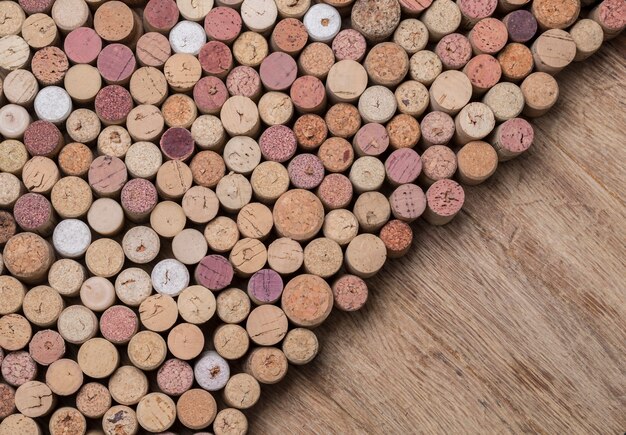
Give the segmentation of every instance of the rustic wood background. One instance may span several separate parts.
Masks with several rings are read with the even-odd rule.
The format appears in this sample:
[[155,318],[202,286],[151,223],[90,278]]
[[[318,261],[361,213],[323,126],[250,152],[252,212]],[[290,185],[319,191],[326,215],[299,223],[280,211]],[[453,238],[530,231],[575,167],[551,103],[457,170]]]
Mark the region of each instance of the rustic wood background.
[[318,330],[323,351],[310,366],[291,368],[286,380],[278,385],[264,388],[263,399],[250,415],[251,434],[367,434],[470,433],[623,434],[626,430],[626,35],[621,35],[586,62],[571,66],[557,77],[563,91],[557,107],[535,123],[537,136],[533,149],[523,158],[502,165],[495,176],[482,186],[469,189],[466,208],[452,224],[438,229],[418,222],[414,249],[405,259],[389,263],[379,277],[370,281],[371,297],[365,310],[356,314],[333,313],[329,321]]

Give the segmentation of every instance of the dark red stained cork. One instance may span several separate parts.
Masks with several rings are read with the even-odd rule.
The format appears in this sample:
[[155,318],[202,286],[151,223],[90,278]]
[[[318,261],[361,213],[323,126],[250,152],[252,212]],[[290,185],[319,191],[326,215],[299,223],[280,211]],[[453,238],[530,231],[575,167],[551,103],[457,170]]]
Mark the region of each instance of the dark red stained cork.
[[201,66],[204,72],[210,75],[214,75],[221,78],[226,77],[228,73],[233,67],[233,56],[229,47],[225,44],[219,41],[210,41],[202,47],[198,56]]
[[193,153],[195,144],[191,132],[184,128],[177,127],[166,130],[162,136],[160,142],[160,146],[163,153],[166,157],[172,160],[179,160],[183,161],[189,158]]
[[49,13],[55,1],[56,0],[19,0],[19,4],[27,15],[31,15],[37,13]]
[[204,23],[204,28],[209,39],[228,43],[235,40],[242,30],[242,20],[240,15],[235,9],[227,7],[217,7],[213,9],[206,15]]
[[389,136],[386,129],[383,125],[376,123],[368,123],[360,128],[356,135],[355,134],[354,143],[355,147],[359,150],[362,155],[376,156],[380,155],[386,151],[389,145]]
[[280,299],[283,289],[283,281],[280,275],[272,269],[262,269],[253,275],[248,282],[247,291],[256,301],[263,303],[273,303]]
[[128,81],[135,70],[137,63],[133,51],[123,44],[114,43],[106,46],[100,53],[97,60],[97,67],[104,80],[108,83],[124,83]]
[[195,84],[193,91],[193,97],[199,111],[204,114],[215,114],[219,113],[223,105],[229,97],[228,91],[223,81],[217,77],[203,77]]
[[66,37],[64,43],[64,50],[69,60],[74,63],[79,64],[88,64],[96,61],[102,49],[102,40],[93,28],[81,27],[70,32]]
[[536,34],[538,25],[534,16],[530,11],[521,9],[510,13],[504,17],[503,22],[507,29],[510,40],[514,42],[524,43],[532,39]]
[[255,69],[248,66],[237,66],[228,74],[226,81],[226,85],[230,95],[233,96],[239,95],[254,99],[258,98],[260,95],[262,90],[260,77],[258,73]]
[[193,369],[190,364],[185,361],[173,358],[164,362],[157,372],[157,383],[160,389],[165,393],[171,396],[179,396],[192,387],[194,379]]
[[194,276],[197,283],[204,286],[213,291],[221,290],[227,287],[232,281],[234,274],[233,268],[229,260],[222,256],[218,255],[209,255],[202,259],[196,268]]
[[143,12],[143,18],[145,22],[152,30],[165,33],[170,31],[176,24],[179,18],[179,10],[174,0],[150,0],[146,5]]
[[262,62],[259,70],[262,83],[268,90],[275,91],[282,91],[286,90],[293,84],[297,77],[298,70],[296,62],[291,55],[281,52],[275,52],[266,57]]
[[149,180],[139,178],[128,181],[122,189],[121,194],[121,204],[124,210],[125,210],[132,215],[144,215],[150,213],[156,205],[158,201],[158,194],[156,188]]
[[312,154],[299,154],[291,160],[288,166],[289,177],[292,183],[296,188],[305,189],[313,189],[319,186],[324,178],[325,173],[324,167],[320,159],[316,156]]
[[0,245],[2,245],[8,241],[16,232],[17,229],[15,220],[12,214],[6,211],[0,211]]
[[51,122],[42,120],[38,120],[30,124],[24,133],[24,144],[31,156],[40,156],[53,157],[59,152],[64,142],[63,136],[60,130]]
[[137,316],[133,310],[125,306],[117,305],[109,308],[103,313],[100,319],[100,331],[103,337],[112,343],[119,344],[127,343],[138,330],[139,322]]
[[69,67],[69,62],[67,56],[59,47],[49,46],[36,51],[31,61],[31,69],[33,74],[41,84],[45,86],[61,84]]
[[61,358],[65,355],[66,349],[65,342],[61,335],[57,331],[51,330],[43,330],[36,333],[31,340],[29,344],[29,352],[32,358],[39,364],[47,366]]
[[102,121],[106,123],[116,124],[124,122],[129,113],[133,107],[133,102],[132,97],[126,89],[118,85],[110,85],[101,89],[96,96],[95,101],[95,109],[97,114]]
[[353,187],[349,178],[342,174],[328,174],[323,180],[318,189],[317,193],[324,205],[329,209],[335,209],[346,208],[351,202],[353,194]]
[[112,156],[99,156],[94,160],[90,166],[88,174],[88,182],[96,192],[102,195],[114,195],[120,192],[127,180],[128,176],[126,167],[123,161],[116,157]]
[[332,48],[338,62],[339,61],[349,59],[347,60],[361,61],[364,56],[367,49],[367,44],[363,35],[354,29],[346,29],[339,32],[332,43]]
[[391,153],[385,162],[385,168],[388,179],[395,184],[402,184],[411,183],[415,181],[421,173],[422,167],[421,159],[418,153],[412,149],[408,148],[402,148]]
[[294,156],[297,148],[297,143],[295,134],[290,128],[282,125],[276,125],[270,127],[265,130],[259,139],[259,145],[263,156],[266,160],[278,162],[282,163],[287,161]]
[[52,217],[53,213],[51,204],[45,196],[37,193],[29,193],[20,197],[15,203],[13,213],[17,223],[24,231],[37,231],[48,225]]

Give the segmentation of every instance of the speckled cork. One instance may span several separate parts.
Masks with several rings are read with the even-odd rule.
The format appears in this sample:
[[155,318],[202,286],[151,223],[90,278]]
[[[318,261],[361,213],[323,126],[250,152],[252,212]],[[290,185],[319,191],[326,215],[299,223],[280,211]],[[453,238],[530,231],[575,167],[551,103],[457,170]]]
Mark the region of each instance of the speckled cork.
[[208,427],[213,421],[217,413],[217,405],[211,393],[201,389],[191,389],[182,394],[177,403],[177,416],[180,422],[187,428],[195,430],[200,430]]
[[191,388],[194,380],[193,369],[190,364],[185,361],[173,358],[166,361],[161,366],[157,372],[157,383],[160,389],[165,393],[172,396],[179,396]]

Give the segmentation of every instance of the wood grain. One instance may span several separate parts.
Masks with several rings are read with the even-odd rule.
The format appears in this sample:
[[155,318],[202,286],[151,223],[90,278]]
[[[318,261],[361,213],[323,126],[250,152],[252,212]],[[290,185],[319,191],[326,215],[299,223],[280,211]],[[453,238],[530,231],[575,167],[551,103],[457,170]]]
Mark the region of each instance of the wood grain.
[[436,228],[419,222],[416,226],[416,245],[405,259],[389,263],[379,277],[370,281],[371,297],[365,310],[356,314],[334,312],[328,322],[318,330],[323,351],[311,365],[290,369],[285,382],[263,389],[263,398],[250,415],[252,434],[372,434],[477,433],[616,434],[626,431],[626,275],[624,271],[626,220],[625,132],[626,124],[626,35],[621,35],[586,62],[572,66],[558,76],[563,91],[558,107],[536,122],[538,139],[528,155],[503,165],[487,184],[469,189],[467,207],[450,226]]

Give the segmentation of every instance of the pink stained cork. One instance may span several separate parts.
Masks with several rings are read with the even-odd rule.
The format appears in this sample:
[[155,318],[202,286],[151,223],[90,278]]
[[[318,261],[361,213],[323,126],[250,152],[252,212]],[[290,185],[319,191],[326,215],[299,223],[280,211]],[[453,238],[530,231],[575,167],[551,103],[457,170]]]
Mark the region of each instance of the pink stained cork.
[[38,13],[49,13],[55,1],[56,0],[19,0],[19,4],[27,15],[32,15]]
[[289,177],[293,186],[299,189],[314,189],[320,185],[325,175],[325,170],[322,161],[316,156],[312,154],[299,154],[291,160],[288,166]]
[[502,70],[500,64],[497,59],[490,55],[486,54],[481,54],[471,59],[465,66],[463,71],[469,79],[475,92],[478,93],[483,93],[489,90],[499,82],[502,74]]
[[287,161],[295,155],[297,147],[297,141],[294,132],[288,127],[281,125],[277,125],[269,127],[265,130],[259,139],[259,145],[263,157],[267,160],[282,163]]
[[161,391],[171,396],[179,396],[190,389],[192,387],[194,379],[193,369],[190,364],[182,360],[173,358],[166,361],[164,363],[159,369],[157,373],[157,384]]
[[430,187],[426,193],[427,202],[428,206],[425,215],[426,220],[432,224],[442,225],[448,222],[462,209],[465,199],[465,194],[463,189],[460,184],[452,180],[444,179],[436,182]]
[[143,66],[150,66],[158,68],[162,67],[171,55],[171,47],[167,37],[157,32],[150,32],[141,36],[137,42],[136,49],[136,56],[139,63]]
[[228,44],[232,42],[238,37],[241,32],[243,23],[240,15],[235,9],[227,7],[216,7],[207,14],[204,21],[204,28],[207,35],[210,40],[220,41]]
[[[12,214],[6,211],[0,211],[0,246],[5,244],[13,235],[15,235],[17,229],[15,220]],[[0,357],[0,364],[1,362],[1,355]]]
[[28,352],[24,351],[17,351],[6,354],[2,362],[1,371],[2,376],[7,383],[15,387],[17,387],[36,378],[37,374],[37,365]]
[[10,386],[6,384],[0,382],[0,421],[9,416],[10,415],[15,413],[15,390]]
[[420,126],[423,140],[426,146],[439,145],[445,145],[451,141],[455,131],[455,126],[454,121],[451,116],[443,112],[438,111],[434,111],[427,114],[422,120]]
[[110,85],[101,89],[96,96],[95,101],[95,109],[96,113],[102,122],[106,124],[119,124],[123,123],[133,107],[133,100],[128,90],[118,85]]
[[203,77],[195,84],[193,91],[193,98],[199,111],[203,114],[210,114],[214,115],[218,114],[226,101],[229,97],[229,93],[226,86],[222,80],[217,77]]
[[271,269],[263,269],[255,273],[255,274],[249,279],[247,289],[249,295],[254,302],[258,304],[272,304],[280,299],[284,286],[281,276],[275,271]]
[[458,0],[457,3],[462,15],[471,23],[475,23],[475,22],[493,15],[498,5],[498,0]]
[[417,219],[424,213],[426,206],[426,197],[422,189],[418,186],[414,184],[404,184],[396,189],[392,194],[389,199],[392,213],[396,219],[399,219],[407,222],[411,222]]
[[64,143],[64,138],[58,127],[48,121],[39,120],[30,124],[25,131],[23,141],[26,148],[31,156],[37,156],[54,157],[60,150]]
[[146,5],[143,11],[143,19],[146,28],[159,33],[167,33],[177,24],[179,17],[179,11],[175,1],[173,0],[150,0]]
[[109,84],[123,84],[128,82],[137,65],[133,51],[127,46],[122,44],[114,43],[103,48],[98,57],[97,62],[97,67],[105,82]]
[[339,32],[332,42],[332,49],[338,62],[339,61],[347,59],[360,62],[365,55],[367,48],[367,43],[365,37],[357,31],[353,29],[346,29]]
[[288,89],[293,84],[297,77],[298,70],[296,62],[290,55],[282,52],[275,52],[266,57],[262,62],[260,68],[260,77],[262,82],[266,89],[273,91],[283,91]]
[[202,69],[205,73],[214,76],[221,78],[225,78],[233,66],[233,56],[230,48],[222,42],[218,41],[210,41],[202,47],[198,56]]
[[36,232],[44,236],[49,235],[53,229],[54,213],[50,201],[43,195],[36,193],[29,193],[19,197],[14,206],[13,212],[16,223],[25,231]]
[[323,82],[315,76],[302,76],[295,80],[291,88],[290,95],[295,107],[302,113],[316,112],[322,110],[326,102],[326,90]]
[[507,14],[502,20],[507,29],[510,40],[514,42],[523,43],[530,41],[536,34],[538,27],[537,21],[533,14],[529,10],[520,9]]
[[243,96],[255,100],[261,95],[262,89],[261,80],[259,74],[255,69],[248,66],[237,66],[231,70],[226,80],[226,86],[230,95],[233,96]]
[[593,19],[598,21],[607,35],[610,37],[624,29],[626,26],[626,5],[623,0],[605,0],[591,12]]
[[353,187],[349,178],[342,174],[328,174],[322,181],[317,191],[317,194],[321,201],[327,209],[334,210],[348,207],[353,197]]
[[421,157],[422,161],[422,172],[419,180],[425,184],[430,185],[438,180],[453,177],[457,169],[457,162],[456,155],[453,150],[446,146],[440,145],[434,145],[425,150]]
[[467,37],[458,33],[453,33],[443,37],[436,45],[435,52],[440,59],[445,69],[452,69],[457,70],[463,68],[470,60],[472,56],[472,47]]
[[494,54],[500,51],[505,46],[508,39],[508,32],[506,26],[499,20],[495,18],[486,18],[479,21],[470,32],[468,37],[475,54]]
[[116,305],[107,309],[102,315],[100,319],[100,331],[103,337],[112,343],[117,344],[123,344],[128,343],[133,336],[137,333],[139,326],[139,321],[135,312],[131,309],[122,305]]
[[408,148],[402,148],[391,153],[385,162],[385,169],[388,180],[394,185],[400,185],[414,182],[420,174],[422,169],[422,162],[418,153],[412,149]]
[[389,136],[386,129],[382,124],[374,123],[368,123],[361,127],[355,135],[353,142],[356,152],[361,156],[378,156],[385,152],[389,146]]
[[128,178],[127,170],[123,161],[116,157],[112,156],[99,156],[94,160],[90,166],[88,174],[88,181],[93,190],[101,196],[113,196],[118,194],[125,184]]
[[60,334],[56,331],[50,329],[39,331],[34,335],[29,344],[29,352],[34,361],[43,366],[47,366],[61,358],[65,355],[66,349],[65,341]]
[[229,286],[232,281],[234,274],[233,268],[230,262],[224,257],[220,255],[208,255],[202,259],[196,268],[194,276],[197,283],[213,291],[221,290]]
[[80,27],[70,32],[66,37],[64,43],[64,50],[70,62],[77,64],[90,64],[96,61],[102,49],[102,40],[94,29],[86,27]]
[[160,142],[160,147],[165,157],[171,160],[176,160],[185,161],[194,153],[195,145],[191,132],[185,128],[177,127],[167,129],[162,136]]
[[343,275],[334,282],[332,286],[335,307],[343,311],[352,312],[361,309],[367,301],[368,297],[368,287],[364,280],[354,275]]
[[122,189],[121,194],[121,204],[123,209],[130,218],[135,221],[140,221],[148,217],[158,202],[158,193],[156,188],[152,182],[145,179],[137,178],[127,182]]
[[399,0],[402,11],[408,15],[414,16],[422,12],[426,9],[432,4],[433,0]]
[[498,154],[500,161],[505,161],[517,156],[522,153],[528,150],[532,144],[534,139],[534,131],[532,125],[524,119],[520,118],[514,118],[506,121],[497,127],[493,144]]

